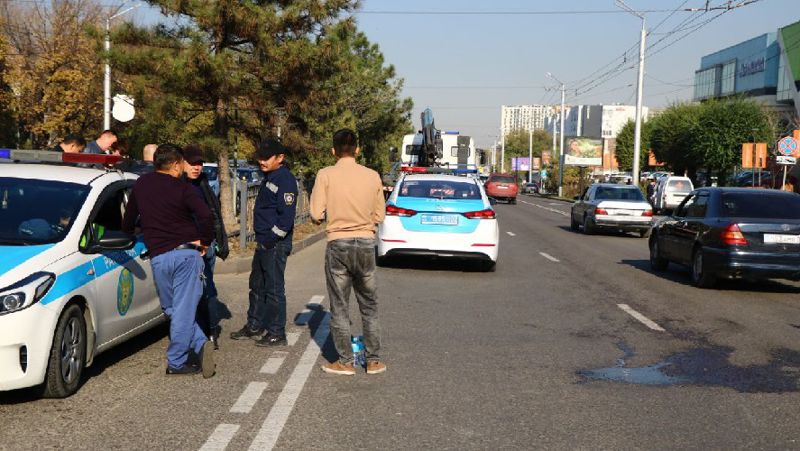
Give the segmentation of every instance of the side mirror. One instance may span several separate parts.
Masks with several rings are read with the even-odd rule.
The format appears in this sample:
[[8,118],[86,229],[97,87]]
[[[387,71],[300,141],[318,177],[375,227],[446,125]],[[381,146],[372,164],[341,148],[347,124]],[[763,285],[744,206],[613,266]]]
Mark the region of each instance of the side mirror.
[[489,200],[490,205],[495,205],[497,204],[497,200],[494,198],[490,197]]
[[107,250],[127,250],[132,248],[136,241],[136,236],[119,231],[107,231],[97,242],[89,247],[88,252],[95,253]]

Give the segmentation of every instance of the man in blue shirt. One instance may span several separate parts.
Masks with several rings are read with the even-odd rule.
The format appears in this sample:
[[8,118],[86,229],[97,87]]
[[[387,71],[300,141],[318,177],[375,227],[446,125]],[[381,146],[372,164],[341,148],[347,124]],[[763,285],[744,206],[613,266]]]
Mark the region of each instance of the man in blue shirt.
[[286,345],[285,325],[286,321],[286,301],[284,275],[287,259],[291,252],[293,231],[298,190],[296,180],[284,162],[288,150],[278,140],[268,139],[259,144],[255,157],[265,175],[256,200],[253,215],[253,222],[257,245],[253,258],[249,284],[249,303],[247,324],[239,330],[231,334],[232,339],[255,339],[258,346],[277,346]]

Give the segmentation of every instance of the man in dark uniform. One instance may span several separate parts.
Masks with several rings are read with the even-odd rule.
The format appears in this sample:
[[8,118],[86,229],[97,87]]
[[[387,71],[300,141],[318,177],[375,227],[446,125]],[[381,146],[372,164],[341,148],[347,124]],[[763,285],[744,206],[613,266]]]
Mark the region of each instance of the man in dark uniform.
[[79,153],[83,151],[86,146],[86,141],[82,136],[73,134],[68,134],[61,143],[57,145],[52,149],[53,151],[71,153]]
[[169,144],[162,144],[156,152],[154,162],[155,172],[141,176],[137,181],[132,191],[123,220],[122,231],[133,234],[138,217],[150,258],[153,276],[163,311],[170,319],[170,342],[167,349],[167,374],[194,374],[202,371],[204,378],[214,376],[215,367],[211,345],[196,321],[197,307],[203,291],[202,275],[204,266],[202,257],[213,238],[213,217],[209,209],[191,185],[181,181],[184,161],[180,148]]
[[203,294],[198,311],[198,321],[214,345],[214,349],[219,349],[218,339],[221,331],[220,323],[222,312],[217,290],[214,281],[214,273],[216,257],[226,260],[229,253],[228,238],[223,224],[219,199],[210,186],[206,175],[203,171],[204,158],[202,149],[195,145],[188,145],[183,149],[184,161],[184,179],[193,186],[209,208],[213,216],[215,237],[203,257],[204,265],[204,285]]
[[283,161],[288,151],[278,140],[268,139],[260,144],[255,156],[265,176],[256,199],[253,216],[253,223],[256,236],[257,246],[254,254],[249,282],[249,303],[247,324],[240,330],[231,334],[231,339],[257,339],[257,346],[278,346],[286,344],[285,326],[286,322],[286,303],[284,274],[287,260],[292,248],[292,240],[298,189],[296,180]]

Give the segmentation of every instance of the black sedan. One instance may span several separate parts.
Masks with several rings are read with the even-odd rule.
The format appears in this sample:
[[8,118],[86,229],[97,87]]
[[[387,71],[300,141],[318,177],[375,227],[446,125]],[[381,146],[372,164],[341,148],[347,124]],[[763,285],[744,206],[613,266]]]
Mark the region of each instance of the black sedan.
[[673,214],[654,225],[649,242],[651,267],[657,271],[665,271],[670,261],[691,267],[692,281],[697,287],[712,287],[718,278],[742,278],[754,280],[778,278],[800,280],[800,194],[764,189],[730,188],[718,188],[710,187],[695,190],[676,208]]

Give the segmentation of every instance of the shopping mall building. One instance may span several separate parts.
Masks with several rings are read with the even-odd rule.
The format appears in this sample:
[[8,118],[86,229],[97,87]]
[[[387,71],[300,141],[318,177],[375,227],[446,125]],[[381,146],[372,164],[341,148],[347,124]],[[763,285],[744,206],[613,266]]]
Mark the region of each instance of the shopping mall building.
[[761,35],[702,57],[700,67],[695,73],[694,100],[700,101],[712,98],[720,98],[732,95],[743,95],[754,98],[766,107],[779,113],[788,121],[800,117],[800,21],[771,32]]

